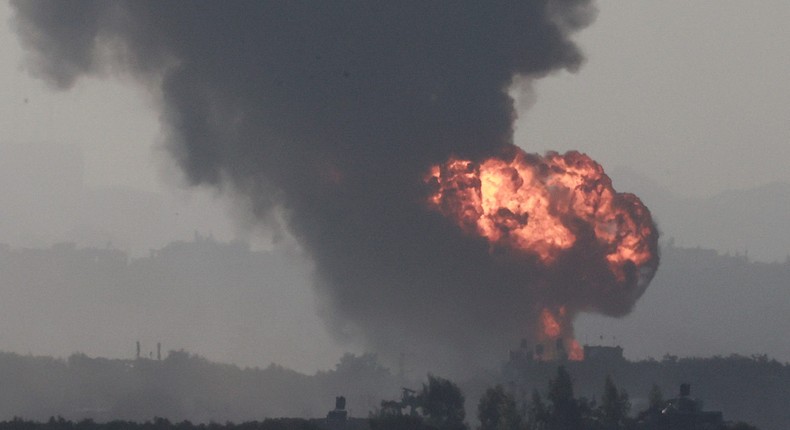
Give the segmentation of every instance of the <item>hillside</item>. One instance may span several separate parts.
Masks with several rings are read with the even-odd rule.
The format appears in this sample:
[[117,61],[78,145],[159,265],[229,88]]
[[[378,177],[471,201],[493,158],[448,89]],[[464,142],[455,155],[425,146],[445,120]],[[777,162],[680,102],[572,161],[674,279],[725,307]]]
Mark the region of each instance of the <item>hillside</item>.
[[[350,416],[363,418],[380,406],[380,400],[398,398],[401,386],[419,388],[423,376],[411,381],[398,377],[378,363],[374,355],[345,355],[333,370],[307,375],[274,365],[261,369],[214,363],[182,351],[172,351],[162,360],[141,359],[129,360],[92,358],[77,353],[66,360],[0,353],[0,421],[17,417],[45,422],[51,415],[73,420],[92,419],[98,422],[117,420],[146,421],[158,416],[174,422],[186,420],[200,423],[259,421],[268,418],[321,418],[333,407],[335,395],[347,397]],[[645,409],[647,394],[653,384],[658,384],[666,398],[673,397],[680,382],[692,383],[694,396],[704,399],[706,409],[722,411],[727,420],[752,422],[764,430],[781,430],[790,419],[785,399],[790,398],[790,366],[761,356],[748,358],[740,356],[681,359],[667,355],[662,361],[589,360],[582,362],[535,362],[506,365],[502,372],[482,373],[457,379],[465,395],[468,421],[474,420],[478,400],[486,389],[498,383],[507,387],[522,401],[528,400],[535,389],[545,395],[549,378],[554,377],[558,364],[565,364],[573,379],[576,394],[590,399],[599,398],[605,377],[609,375],[630,394],[634,413]]]
[[701,247],[725,253],[748,255],[750,259],[763,262],[784,261],[790,254],[790,208],[790,184],[781,182],[772,183],[749,189],[731,190],[707,197],[684,197],[673,194],[652,180],[632,170],[623,167],[613,169],[611,173],[616,189],[634,193],[650,208],[664,238],[672,238],[679,247]]
[[790,361],[790,345],[787,341],[788,321],[787,316],[790,312],[790,262],[776,263],[753,262],[743,256],[723,255],[711,250],[696,248],[680,248],[670,245],[662,247],[662,261],[657,275],[637,305],[633,313],[621,319],[615,319],[585,314],[577,320],[577,336],[581,342],[600,343],[602,335],[604,344],[614,342],[624,345],[628,358],[662,357],[666,353],[682,356],[706,356],[738,353],[743,355],[766,354],[783,362]]

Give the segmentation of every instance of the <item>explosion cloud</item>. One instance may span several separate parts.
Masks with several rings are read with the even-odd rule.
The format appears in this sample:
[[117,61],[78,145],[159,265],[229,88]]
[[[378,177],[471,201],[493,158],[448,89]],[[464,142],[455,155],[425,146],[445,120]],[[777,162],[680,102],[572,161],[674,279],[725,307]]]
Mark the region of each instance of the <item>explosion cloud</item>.
[[[643,291],[657,267],[656,236],[649,213],[634,196],[616,194],[599,166],[581,154],[549,155],[544,159],[524,154],[512,144],[513,101],[506,92],[517,75],[525,82],[560,69],[577,70],[583,58],[568,36],[592,22],[595,10],[587,0],[463,1],[333,2],[39,1],[15,1],[17,33],[31,53],[35,72],[65,89],[81,76],[121,70],[136,77],[160,94],[170,150],[192,183],[231,188],[248,198],[261,222],[271,222],[273,208],[282,208],[287,227],[315,262],[315,287],[326,306],[326,319],[336,335],[361,340],[380,353],[400,354],[457,367],[501,356],[505,348],[521,337],[560,337],[572,340],[572,318],[579,310],[624,315]],[[529,209],[499,192],[489,192],[495,171],[513,193],[541,180],[549,201]],[[533,211],[539,210],[562,221],[553,225]],[[572,173],[567,179],[548,173],[557,169]],[[573,209],[572,214],[556,215],[562,205]],[[574,169],[591,168],[594,176]],[[617,212],[601,212],[595,204]]]
[[533,303],[543,303],[536,338],[543,341],[560,339],[566,343],[563,347],[574,358],[582,358],[579,345],[573,340],[571,322],[578,310],[596,310],[612,315],[627,313],[635,301],[643,292],[657,268],[657,233],[649,212],[635,195],[616,193],[600,165],[577,151],[564,154],[550,153],[543,157],[528,154],[511,146],[509,156],[488,158],[479,163],[452,158],[443,165],[433,166],[427,180],[435,189],[429,204],[455,222],[463,231],[487,239],[492,254],[514,255],[524,263],[540,269],[533,275],[533,280],[543,278],[545,283],[525,283],[525,288],[534,288]]

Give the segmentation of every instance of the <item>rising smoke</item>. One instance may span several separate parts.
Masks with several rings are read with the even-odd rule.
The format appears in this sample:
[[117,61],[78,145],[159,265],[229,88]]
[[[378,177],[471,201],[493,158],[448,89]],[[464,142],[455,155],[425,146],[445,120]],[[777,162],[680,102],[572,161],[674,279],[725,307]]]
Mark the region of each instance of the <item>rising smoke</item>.
[[470,1],[317,2],[61,1],[14,1],[19,38],[31,52],[34,71],[61,88],[68,88],[79,76],[123,70],[161,92],[163,119],[168,131],[167,146],[191,182],[233,189],[252,201],[255,214],[266,223],[276,207],[283,211],[287,227],[315,262],[315,288],[326,305],[328,322],[337,336],[355,338],[381,353],[403,353],[449,365],[480,362],[498,356],[515,340],[534,332],[541,310],[530,285],[545,281],[534,264],[492,253],[486,240],[467,234],[452,221],[426,204],[432,192],[423,179],[429,168],[454,156],[477,161],[511,148],[515,110],[507,91],[515,76],[538,78],[558,69],[576,70],[584,59],[568,36],[591,22],[596,12],[588,0]]

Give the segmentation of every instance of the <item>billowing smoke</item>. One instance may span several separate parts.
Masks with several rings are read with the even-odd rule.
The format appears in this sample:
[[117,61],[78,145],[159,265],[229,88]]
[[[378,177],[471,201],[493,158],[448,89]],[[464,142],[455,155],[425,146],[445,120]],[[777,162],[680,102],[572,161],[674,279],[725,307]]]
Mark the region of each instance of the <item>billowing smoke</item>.
[[[329,2],[325,1],[237,2],[141,1],[16,1],[18,35],[32,53],[37,72],[64,89],[82,75],[122,70],[153,86],[162,98],[163,119],[168,128],[168,148],[192,182],[232,189],[249,198],[259,219],[267,223],[275,207],[283,211],[287,227],[316,263],[315,288],[326,304],[328,322],[338,336],[356,338],[378,351],[450,365],[500,357],[508,345],[536,331],[545,305],[553,305],[554,318],[562,318],[558,306],[572,296],[567,284],[585,281],[574,276],[546,276],[538,258],[493,250],[491,243],[432,206],[436,184],[425,180],[432,167],[442,165],[450,158],[478,161],[513,150],[512,133],[515,111],[507,90],[515,76],[538,78],[558,69],[576,70],[584,59],[568,35],[590,23],[595,12],[588,0]],[[633,304],[658,264],[654,256],[638,287],[629,288],[628,302],[609,308],[599,301],[588,307],[574,303],[573,310],[596,310],[621,315]],[[576,247],[561,258],[606,259],[606,253],[589,256]],[[633,266],[623,274],[636,286]],[[562,292],[552,301],[552,289]]]
[[583,351],[574,338],[572,322],[579,311],[595,311],[617,316],[629,312],[654,275],[658,264],[657,232],[650,213],[635,195],[616,192],[601,166],[585,155],[572,151],[565,154],[549,153],[544,157],[528,154],[513,146],[501,154],[476,162],[453,157],[442,165],[433,166],[425,181],[433,187],[430,203],[432,207],[457,223],[458,227],[471,236],[483,239],[488,243],[492,258],[503,263],[502,273],[516,267],[526,271],[520,276],[522,288],[530,290],[531,301],[537,316],[532,338],[555,349],[539,353],[540,358],[555,358],[567,354],[572,359],[583,359]]

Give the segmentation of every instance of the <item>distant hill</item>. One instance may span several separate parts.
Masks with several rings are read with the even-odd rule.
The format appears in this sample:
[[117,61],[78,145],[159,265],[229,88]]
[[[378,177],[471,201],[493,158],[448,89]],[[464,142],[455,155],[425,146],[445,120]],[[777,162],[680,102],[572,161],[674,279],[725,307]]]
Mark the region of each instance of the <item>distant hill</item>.
[[577,335],[581,342],[621,343],[626,349],[626,355],[633,358],[660,357],[667,353],[683,356],[708,356],[718,354],[767,354],[784,362],[790,361],[790,343],[786,340],[790,328],[790,262],[776,263],[761,263],[751,261],[742,255],[723,255],[709,249],[676,247],[670,243],[662,248],[661,265],[656,276],[632,314],[620,319],[589,315],[583,315],[576,321]]
[[[171,243],[143,258],[131,259],[126,253],[111,249],[81,248],[66,244],[44,249],[0,247],[0,348],[13,351],[63,356],[79,351],[98,356],[133,357],[135,340],[142,341],[144,357],[153,351],[158,341],[167,349],[189,349],[213,360],[252,366],[278,362],[300,370],[325,368],[335,362],[344,350],[328,335],[319,315],[323,308],[312,290],[308,261],[288,250],[256,251],[241,243],[225,243],[198,236],[195,241]],[[716,354],[766,354],[783,362],[790,361],[790,343],[785,340],[790,326],[790,263],[756,263],[744,256],[721,254],[709,249],[679,247],[669,242],[662,249],[662,262],[656,276],[632,314],[620,319],[581,314],[576,323],[577,338],[583,343],[621,343],[629,358],[657,357],[668,353],[683,356],[708,356]]]
[[790,265],[790,184],[777,183],[747,190],[733,190],[705,199],[680,198],[636,172],[620,168],[611,172],[615,188],[639,195],[652,211],[662,233],[662,261],[656,276],[632,314],[621,319],[584,315],[577,320],[577,334],[581,342],[622,343],[626,348],[626,355],[633,358],[661,357],[665,352],[683,356],[708,356],[716,354],[767,354],[784,362],[790,361],[790,344],[787,340],[790,325]]
[[790,253],[790,183],[777,182],[750,189],[732,190],[707,198],[687,198],[677,197],[651,180],[634,171],[624,168],[615,168],[610,174],[618,191],[632,192],[639,196],[651,210],[664,237],[674,239],[676,245],[687,247],[699,246],[724,252],[748,254],[749,258],[758,261],[784,261]]
[[62,356],[78,351],[93,355],[116,357],[134,357],[136,340],[141,342],[144,356],[149,356],[160,341],[166,349],[187,349],[213,360],[252,366],[265,366],[272,362],[288,363],[291,368],[306,370],[331,366],[343,352],[326,334],[311,287],[308,263],[297,253],[284,249],[273,251],[256,251],[240,242],[222,242],[197,235],[193,241],[173,242],[140,258],[130,258],[127,253],[111,248],[82,248],[66,243],[47,248],[17,248],[0,245],[0,348],[18,352]]
[[43,421],[54,415],[73,420],[92,419],[97,421],[126,420],[143,421],[158,417],[176,421],[189,420],[203,423],[232,421],[239,422],[283,417],[320,418],[335,406],[335,396],[346,396],[350,417],[367,417],[369,411],[378,406],[381,399],[398,395],[402,381],[380,365],[372,355],[345,355],[332,370],[306,375],[274,364],[264,368],[242,368],[232,365],[216,363],[183,351],[170,351],[161,361],[144,358],[127,360],[88,357],[82,354],[74,354],[65,360],[0,352],[0,420],[8,420],[14,417]]
[[[175,422],[188,420],[200,423],[233,421],[238,422],[280,417],[303,418],[320,418],[333,408],[335,396],[345,395],[350,416],[363,418],[380,406],[382,400],[396,399],[402,386],[419,389],[420,382],[399,377],[380,365],[374,355],[345,355],[333,370],[308,375],[274,365],[264,368],[245,368],[212,362],[183,351],[172,351],[161,360],[141,359],[123,360],[90,357],[76,353],[66,360],[0,353],[0,421],[16,417],[44,421],[53,415],[76,421],[88,418],[101,422],[116,420],[146,421],[158,417]],[[576,395],[590,399],[599,398],[607,374],[631,395],[634,414],[647,408],[647,394],[653,384],[658,384],[666,398],[673,397],[680,382],[692,383],[693,395],[705,400],[706,410],[719,410],[730,420],[747,420],[766,430],[783,430],[790,417],[785,401],[790,395],[790,366],[762,357],[729,356],[700,359],[683,359],[668,357],[660,361],[629,362],[621,359],[592,360],[580,362],[524,362],[519,366],[505,366],[504,371],[466,375],[456,380],[464,393],[468,422],[474,423],[478,401],[487,388],[501,383],[521,401],[529,401],[533,388],[546,396],[549,378],[554,377],[558,365],[565,365],[572,377]]]
[[[345,394],[356,416],[364,416],[384,398],[393,399],[406,381],[380,366],[372,356],[347,356],[332,370],[308,375],[276,365],[255,369],[255,363],[279,362],[291,368],[336,360],[338,347],[321,333],[309,277],[298,255],[283,250],[254,251],[242,243],[224,243],[197,235],[194,241],[173,243],[134,260],[122,251],[61,245],[45,249],[0,247],[0,347],[20,351],[86,351],[94,355],[134,358],[134,340],[142,338],[142,359],[102,359],[74,353],[68,360],[0,353],[0,420],[18,416],[42,420],[57,414],[74,419],[85,417],[145,420],[159,415],[173,419],[246,421],[279,416],[318,417],[330,409],[335,395]],[[607,372],[637,400],[656,382],[662,386],[668,396],[679,382],[690,381],[709,407],[721,409],[727,418],[751,421],[765,430],[782,429],[787,394],[790,347],[787,338],[790,309],[790,262],[760,264],[740,255],[725,255],[709,249],[679,247],[670,242],[662,248],[662,266],[632,315],[619,319],[584,315],[576,321],[577,337],[583,343],[619,343],[629,358],[657,357],[635,364],[615,363],[615,367],[599,367],[576,375],[581,394],[597,393]],[[499,376],[494,370],[458,380],[473,403]],[[189,345],[212,354],[212,360],[251,365],[249,369],[218,363],[180,351],[154,361],[156,342],[161,340],[167,350]],[[407,377],[417,380],[425,375],[409,374],[410,362],[402,364]],[[531,378],[529,383],[541,389],[546,386],[541,378]],[[678,359],[672,356],[725,357]],[[496,354],[506,359],[507,350]]]

